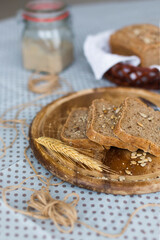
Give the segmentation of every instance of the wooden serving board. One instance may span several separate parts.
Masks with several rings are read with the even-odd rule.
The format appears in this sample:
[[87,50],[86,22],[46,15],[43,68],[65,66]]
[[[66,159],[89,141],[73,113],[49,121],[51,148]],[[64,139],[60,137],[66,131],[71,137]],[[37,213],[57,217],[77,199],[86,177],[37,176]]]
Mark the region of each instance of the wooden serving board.
[[[80,167],[72,168],[62,165],[57,161],[51,157],[45,148],[38,144],[34,139],[42,136],[55,138],[59,139],[61,127],[62,127],[71,109],[79,107],[89,107],[92,101],[95,99],[103,98],[109,100],[116,105],[120,104],[127,96],[138,97],[140,96],[147,99],[160,106],[160,95],[155,93],[140,89],[116,87],[114,88],[101,88],[85,90],[70,94],[55,101],[54,101],[42,109],[35,117],[30,127],[30,144],[35,156],[42,165],[54,175],[63,180],[81,187],[100,192],[125,195],[128,194],[140,194],[160,191],[160,157],[151,156],[152,162],[149,163],[144,167],[137,165],[131,165],[131,154],[129,151],[116,148],[111,148],[107,153],[104,163],[119,174],[125,176],[125,180],[121,181],[110,174],[109,179],[105,174],[101,173],[99,178],[86,174],[85,175]],[[125,170],[127,168],[132,172],[132,176],[126,175]]]

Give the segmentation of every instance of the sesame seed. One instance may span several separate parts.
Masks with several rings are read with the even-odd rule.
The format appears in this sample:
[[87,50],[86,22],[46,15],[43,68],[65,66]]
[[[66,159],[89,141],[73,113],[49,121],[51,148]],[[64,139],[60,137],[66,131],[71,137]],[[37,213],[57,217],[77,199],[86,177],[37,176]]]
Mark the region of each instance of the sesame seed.
[[142,163],[142,164],[139,165],[143,167],[146,166],[146,163]]
[[117,108],[115,111],[116,114],[118,114],[120,110],[120,108]]
[[109,112],[107,110],[103,110],[103,113],[107,114],[105,113]]
[[125,177],[123,176],[119,176],[119,181],[124,181],[125,179]]
[[142,126],[140,127],[144,128],[143,124],[138,122],[137,121],[137,125]]
[[131,159],[136,159],[137,157],[138,156],[132,155],[131,154]]
[[153,116],[151,117],[148,118],[149,121],[153,120]]
[[152,159],[149,157],[147,157],[148,161],[151,162],[152,162]]
[[126,174],[131,175],[132,175],[131,171],[127,170],[125,170]]
[[147,118],[147,115],[145,114],[140,112],[139,114],[144,118]]
[[146,159],[138,161],[139,164],[143,163],[147,163],[148,161],[148,159]]
[[142,156],[142,154],[137,154],[137,158],[138,157]]
[[130,154],[132,154],[136,155],[137,153],[138,152],[133,152]]
[[133,165],[136,165],[137,164],[136,161],[131,161],[132,166]]

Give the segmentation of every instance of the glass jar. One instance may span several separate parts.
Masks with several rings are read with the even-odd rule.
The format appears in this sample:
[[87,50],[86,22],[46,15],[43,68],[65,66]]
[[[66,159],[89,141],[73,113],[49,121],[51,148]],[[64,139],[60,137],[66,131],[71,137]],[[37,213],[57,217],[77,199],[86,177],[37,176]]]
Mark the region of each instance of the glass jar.
[[56,73],[60,72],[71,64],[73,60],[73,37],[71,29],[71,24],[69,11],[67,10],[66,6],[63,2],[50,0],[36,0],[28,3],[23,13],[23,18],[25,21],[25,26],[23,34],[22,43],[22,47],[23,63],[25,68],[29,70],[33,70],[41,72]]

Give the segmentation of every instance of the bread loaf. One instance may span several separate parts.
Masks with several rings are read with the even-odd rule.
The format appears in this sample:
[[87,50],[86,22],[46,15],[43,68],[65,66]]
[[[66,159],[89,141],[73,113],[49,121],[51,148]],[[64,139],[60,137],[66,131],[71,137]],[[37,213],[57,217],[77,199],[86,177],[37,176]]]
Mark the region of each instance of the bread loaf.
[[141,66],[145,67],[149,67],[151,65],[160,65],[160,28],[154,25],[150,24],[136,24],[138,25],[133,25],[125,27],[119,30],[112,34],[110,38],[110,42],[111,52],[116,54],[129,56],[130,55],[137,55],[141,60]]

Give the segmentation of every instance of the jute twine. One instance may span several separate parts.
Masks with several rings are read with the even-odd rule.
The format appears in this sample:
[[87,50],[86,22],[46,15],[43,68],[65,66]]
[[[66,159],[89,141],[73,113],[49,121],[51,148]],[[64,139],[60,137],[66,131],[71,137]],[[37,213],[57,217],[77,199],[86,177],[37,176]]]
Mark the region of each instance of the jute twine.
[[50,94],[54,92],[55,94],[55,90],[59,89],[61,86],[61,82],[67,85],[69,89],[69,91],[68,92],[60,90],[59,93],[57,90],[56,94],[65,94],[73,91],[72,85],[66,80],[62,78],[61,78],[57,75],[49,74],[51,75],[39,75],[39,73],[37,72],[35,73],[33,73],[29,79],[28,85],[28,89],[33,92],[35,93],[42,94]]
[[[59,200],[55,199],[50,195],[49,188],[51,186],[58,185],[62,183],[62,182],[54,184],[50,183],[52,177],[47,178],[47,177],[38,174],[35,168],[31,162],[27,154],[29,147],[26,147],[24,153],[25,157],[35,174],[25,179],[20,183],[18,185],[8,186],[4,188],[0,188],[2,192],[2,198],[7,207],[14,211],[25,215],[39,219],[51,219],[59,231],[63,233],[68,233],[72,232],[76,223],[80,224],[100,235],[111,238],[117,238],[123,235],[127,229],[131,221],[136,214],[142,209],[149,207],[160,207],[160,204],[152,203],[146,204],[139,207],[132,213],[128,220],[123,228],[120,233],[116,234],[111,234],[103,232],[83,222],[78,220],[76,208],[78,204],[79,200],[79,195],[76,193],[71,193],[66,195],[63,200]],[[49,88],[45,87],[46,91],[44,92],[39,89],[40,86],[38,86],[38,91],[30,84],[29,88],[35,92],[43,93],[43,94],[29,103],[19,105],[11,108],[6,111],[0,118],[0,128],[11,128],[16,131],[16,135],[13,141],[7,146],[3,139],[1,137],[0,140],[3,146],[0,150],[1,154],[0,159],[1,159],[6,155],[7,149],[12,147],[16,140],[19,133],[17,128],[17,124],[20,124],[22,133],[27,140],[29,140],[28,136],[25,133],[24,128],[29,126],[26,121],[26,119],[18,119],[19,114],[26,108],[34,105],[39,106],[35,102],[42,98],[43,98],[51,94],[50,88],[51,86],[49,82]],[[14,208],[8,204],[6,197],[6,193],[14,191],[20,189],[28,190],[33,192],[30,199],[27,203],[28,206],[26,211]],[[45,185],[40,190],[36,190],[31,188],[25,187],[23,185],[28,179],[32,179],[36,177]],[[14,118],[16,119],[4,120],[4,118],[8,112],[14,109],[18,109]],[[68,203],[69,198],[74,199]],[[33,79],[29,80],[33,83]],[[38,83],[38,80],[35,82]],[[54,86],[52,90],[54,90]]]

